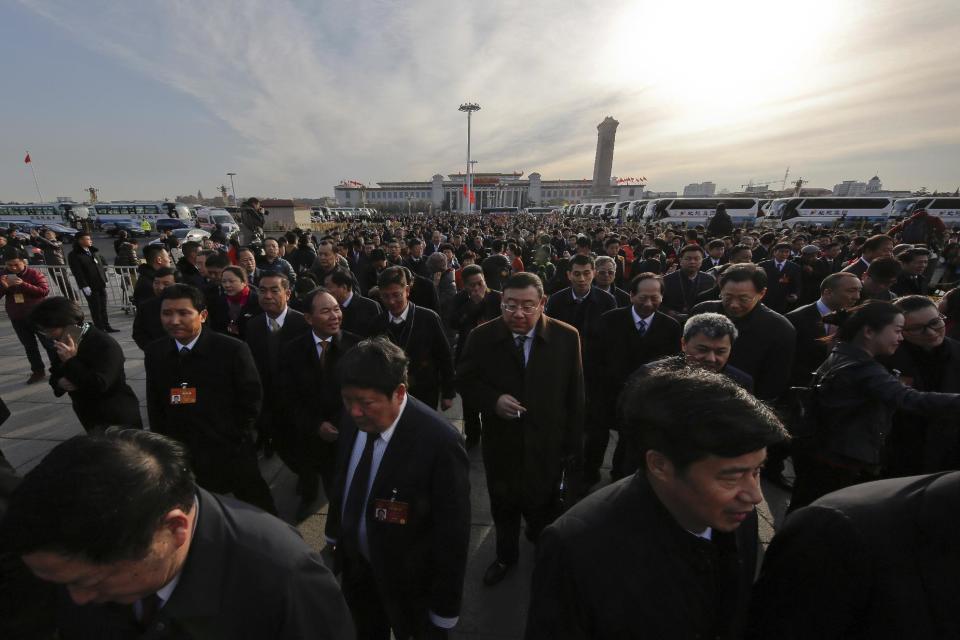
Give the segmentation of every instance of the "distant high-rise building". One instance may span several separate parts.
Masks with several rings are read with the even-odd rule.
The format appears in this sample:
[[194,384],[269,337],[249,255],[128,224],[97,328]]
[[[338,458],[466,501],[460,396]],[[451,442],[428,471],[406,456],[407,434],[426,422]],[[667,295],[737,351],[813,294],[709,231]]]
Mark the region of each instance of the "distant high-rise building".
[[864,194],[867,188],[867,184],[861,181],[847,180],[835,185],[833,189],[833,196],[850,197],[862,195]]
[[692,183],[685,186],[683,193],[684,197],[711,197],[715,195],[716,191],[716,184],[709,181],[699,183]]
[[593,196],[606,196],[611,193],[611,185],[612,165],[616,132],[619,122],[608,115],[597,127],[598,131],[598,139],[596,151],[592,190]]

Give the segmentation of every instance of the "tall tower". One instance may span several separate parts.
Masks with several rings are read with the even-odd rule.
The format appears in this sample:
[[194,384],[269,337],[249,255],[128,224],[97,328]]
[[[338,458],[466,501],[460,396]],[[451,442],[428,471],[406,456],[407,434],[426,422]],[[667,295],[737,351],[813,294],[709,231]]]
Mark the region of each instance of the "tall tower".
[[608,115],[597,127],[598,131],[598,138],[595,161],[592,190],[592,196],[608,196],[611,191],[610,182],[612,171],[612,164],[616,132],[619,122]]

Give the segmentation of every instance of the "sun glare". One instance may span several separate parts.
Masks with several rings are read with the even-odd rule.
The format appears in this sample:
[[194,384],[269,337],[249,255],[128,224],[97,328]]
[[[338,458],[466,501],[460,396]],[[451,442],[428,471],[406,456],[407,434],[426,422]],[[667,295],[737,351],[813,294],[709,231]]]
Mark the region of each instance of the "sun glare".
[[730,2],[675,0],[668,2],[637,3],[624,12],[602,53],[603,77],[608,85],[623,88],[625,67],[634,71],[645,101],[652,100],[657,108],[668,113],[674,125],[687,131],[705,129],[766,117],[772,109],[804,93],[828,72],[821,64],[829,52],[842,45],[850,4],[828,0],[809,0],[800,4],[778,0],[737,0]]

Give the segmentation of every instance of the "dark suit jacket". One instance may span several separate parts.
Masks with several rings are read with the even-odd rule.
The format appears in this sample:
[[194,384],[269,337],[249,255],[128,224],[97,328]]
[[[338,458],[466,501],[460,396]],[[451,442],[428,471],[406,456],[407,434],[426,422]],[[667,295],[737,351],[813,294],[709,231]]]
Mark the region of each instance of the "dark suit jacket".
[[[574,327],[543,315],[538,322],[526,368],[522,367],[517,356],[512,332],[501,317],[478,326],[470,333],[457,370],[457,383],[465,402],[481,411],[484,426],[483,449],[488,487],[532,507],[541,507],[552,499],[565,459],[579,460],[582,456],[582,435],[584,415],[584,385],[581,365],[579,336]],[[511,394],[528,410],[520,420],[503,420],[495,414],[495,402],[502,394]]]
[[669,312],[682,316],[689,315],[697,300],[698,295],[713,288],[716,284],[716,280],[711,276],[703,272],[698,272],[694,280],[681,281],[685,277],[682,272],[678,270],[663,277],[664,291],[661,307],[662,311]]
[[310,549],[295,529],[272,516],[239,501],[198,489],[199,511],[195,534],[179,581],[169,601],[158,612],[146,632],[140,631],[133,617],[130,605],[110,604],[76,606],[65,595],[59,613],[61,639],[66,640],[131,640],[139,638],[155,640],[208,639],[239,640],[322,638],[349,640],[355,637],[351,616],[335,579],[316,552]]
[[343,330],[365,338],[370,336],[373,324],[382,312],[380,305],[371,299],[354,294],[347,307],[341,307],[343,315],[341,325]]
[[[262,390],[259,376],[249,346],[235,338],[204,328],[191,353],[183,358],[183,364],[173,338],[152,343],[145,352],[146,388],[148,412],[151,430],[173,437],[188,446],[201,485],[206,479],[215,481],[233,475],[232,460],[249,454],[252,446],[254,427],[262,406]],[[170,404],[171,389],[180,387],[184,383],[197,390],[196,404]]]
[[600,370],[603,366],[597,357],[598,345],[600,337],[601,315],[618,307],[615,298],[611,295],[593,286],[583,303],[576,303],[570,286],[551,295],[548,300],[545,309],[546,315],[576,328],[580,336],[584,376],[587,383],[587,395],[592,398],[595,393],[599,393],[597,388],[600,383]]
[[493,319],[501,315],[502,294],[498,291],[488,290],[480,304],[474,304],[471,300],[468,292],[464,290],[457,293],[451,304],[447,320],[448,326],[457,332],[457,341],[455,351],[455,361],[459,360],[470,331],[480,324]]
[[795,639],[847,639],[960,638],[960,609],[957,605],[956,575],[960,575],[960,558],[955,534],[960,526],[960,512],[955,508],[960,490],[960,472],[925,475],[860,484],[832,493],[793,513],[778,530],[766,554],[751,606],[751,638]]
[[863,274],[867,271],[868,265],[861,258],[857,258],[854,262],[848,265],[842,269],[842,271],[854,273],[857,277],[862,278]]
[[603,404],[607,412],[606,419],[612,427],[615,423],[615,411],[617,398],[630,375],[640,366],[663,357],[679,353],[682,329],[677,320],[657,311],[645,334],[641,338],[634,323],[631,306],[610,311],[601,316],[600,333],[600,355],[598,359],[602,364],[604,397]]
[[414,280],[411,286],[409,298],[410,302],[421,308],[428,309],[439,314],[441,310],[438,292],[431,279],[415,275]]
[[[470,532],[470,503],[469,464],[461,436],[445,418],[410,395],[372,483],[364,514],[371,565],[382,599],[402,611],[402,620],[391,619],[392,624],[402,629],[414,627],[430,611],[441,617],[458,617],[460,610]],[[344,491],[351,454],[359,432],[349,413],[344,413],[341,423],[335,484],[331,496],[326,531],[327,538],[338,540],[345,496]],[[385,522],[375,517],[375,501],[393,499],[409,506],[406,524]],[[349,572],[349,563],[345,563],[344,570]]]
[[760,262],[758,266],[764,269],[767,275],[767,291],[763,300],[765,305],[775,311],[782,314],[786,312],[790,306],[786,299],[790,295],[799,296],[801,288],[802,270],[799,265],[789,260],[785,261],[783,271],[779,271],[773,259]]
[[626,291],[616,286],[612,286],[612,291],[606,291],[606,293],[610,293],[614,298],[616,302],[616,308],[621,308],[631,306],[630,294]]
[[257,425],[272,425],[280,418],[279,413],[282,407],[281,395],[283,388],[281,381],[281,370],[290,366],[287,360],[281,357],[281,351],[285,343],[310,331],[310,327],[301,313],[293,309],[288,308],[284,323],[276,336],[271,335],[268,327],[265,313],[261,313],[250,320],[246,328],[245,342],[249,347],[263,387],[264,399],[262,410]]
[[898,276],[895,284],[891,287],[891,291],[899,296],[914,295],[927,295],[929,288],[925,279],[921,276],[915,276],[902,271]]
[[390,327],[390,313],[384,310],[372,325],[371,335],[386,335],[396,344],[404,349],[410,361],[408,376],[410,394],[436,409],[441,398],[450,399],[455,397],[453,357],[437,313],[408,302],[409,310],[406,322],[399,336],[395,336]]
[[344,331],[332,338],[332,346],[326,354],[325,364],[322,369],[312,329],[283,344],[282,351],[283,364],[278,391],[285,407],[285,413],[290,419],[298,434],[312,436],[324,420],[339,425],[343,407],[339,383],[336,377],[336,368],[340,358],[361,340],[360,336]]
[[830,351],[830,347],[819,339],[826,337],[826,330],[815,301],[814,303],[802,306],[787,314],[786,317],[796,330],[796,352],[791,379],[791,386],[808,386],[812,380],[813,374],[826,359]]
[[124,368],[125,358],[121,347],[111,336],[91,325],[81,339],[76,356],[64,363],[58,358],[51,363],[49,382],[56,396],[60,398],[65,392],[56,384],[61,378],[65,378],[77,386],[79,390],[69,392],[74,410],[83,427],[88,431],[95,427],[120,426],[131,428],[143,428],[137,396],[126,382]]
[[75,248],[68,256],[68,264],[77,282],[77,286],[81,289],[89,286],[93,291],[106,290],[106,284],[104,269],[105,264],[96,247],[91,247],[89,256],[81,249]]
[[132,337],[134,341],[141,350],[145,350],[150,343],[168,335],[162,325],[161,318],[161,298],[154,297],[144,301],[136,307],[135,317],[133,322]]
[[657,498],[642,471],[591,494],[545,529],[539,540],[526,631],[527,640],[653,638],[738,638],[744,621],[757,558],[758,538],[757,518],[755,512],[732,533],[713,532],[713,541],[701,539],[682,528]]
[[251,285],[248,299],[241,309],[237,322],[239,330],[239,335],[230,334],[227,330],[230,322],[228,302],[224,293],[217,295],[208,296],[208,317],[207,324],[215,331],[244,340],[246,332],[246,327],[250,319],[262,312],[258,302],[258,295],[255,287]]

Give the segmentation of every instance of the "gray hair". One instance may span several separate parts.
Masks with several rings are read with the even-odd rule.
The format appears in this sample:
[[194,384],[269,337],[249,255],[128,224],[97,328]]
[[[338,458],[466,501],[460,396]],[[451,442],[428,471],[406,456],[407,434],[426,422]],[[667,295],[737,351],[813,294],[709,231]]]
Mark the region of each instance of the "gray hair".
[[734,324],[730,319],[723,315],[718,313],[702,313],[689,318],[684,325],[683,330],[683,340],[688,341],[696,335],[701,334],[711,339],[718,339],[729,335],[732,343],[738,338],[738,331]]
[[595,264],[596,267],[599,267],[600,264],[609,262],[611,264],[615,266],[616,264],[615,260],[609,256],[601,256],[596,259]]

